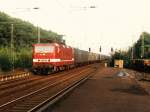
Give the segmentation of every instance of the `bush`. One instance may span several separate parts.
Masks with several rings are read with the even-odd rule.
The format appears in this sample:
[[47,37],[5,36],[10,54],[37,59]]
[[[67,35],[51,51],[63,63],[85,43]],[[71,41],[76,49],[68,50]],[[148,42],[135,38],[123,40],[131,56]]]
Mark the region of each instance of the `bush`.
[[10,55],[11,52],[9,48],[5,47],[6,48],[0,48],[0,68],[4,71],[6,71],[11,70],[12,66],[11,59],[11,53]]
[[130,67],[131,63],[130,57],[130,53],[126,51],[115,51],[114,55],[112,55],[112,57],[110,65],[113,66],[114,66],[114,60],[123,60],[124,62],[124,67],[126,68]]
[[32,65],[32,54],[31,49],[27,48],[23,48],[19,50],[21,51],[19,52],[18,52],[16,56],[17,56],[16,59],[16,60],[15,64],[18,69],[18,67],[21,68],[19,67],[24,68],[30,68]]
[[30,68],[32,65],[32,53],[30,48],[22,48],[16,52],[15,50],[14,55],[14,64],[13,66],[12,60],[12,56],[11,52],[12,53],[10,48],[8,47],[4,47],[2,48],[1,46],[0,51],[0,69],[3,71],[7,71],[11,70],[14,65],[14,68]]

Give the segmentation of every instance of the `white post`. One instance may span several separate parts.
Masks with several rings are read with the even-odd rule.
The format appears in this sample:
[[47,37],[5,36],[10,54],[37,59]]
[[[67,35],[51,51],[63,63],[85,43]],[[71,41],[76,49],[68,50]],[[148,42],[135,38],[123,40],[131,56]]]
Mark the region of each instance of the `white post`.
[[38,27],[38,43],[40,43],[40,27]]
[[133,59],[134,55],[134,45],[133,45],[131,53],[131,59]]
[[144,56],[144,31],[142,34],[142,41],[141,39],[142,43],[142,59]]
[[11,24],[11,55],[12,67],[13,73],[14,71],[14,37],[13,39],[14,26],[15,25]]

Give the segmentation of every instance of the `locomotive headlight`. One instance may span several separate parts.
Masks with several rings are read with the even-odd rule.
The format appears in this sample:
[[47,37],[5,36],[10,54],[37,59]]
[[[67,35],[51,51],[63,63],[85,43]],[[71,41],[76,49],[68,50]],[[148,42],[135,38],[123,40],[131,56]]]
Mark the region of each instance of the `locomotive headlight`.
[[33,59],[33,62],[38,62],[40,60],[36,59]]

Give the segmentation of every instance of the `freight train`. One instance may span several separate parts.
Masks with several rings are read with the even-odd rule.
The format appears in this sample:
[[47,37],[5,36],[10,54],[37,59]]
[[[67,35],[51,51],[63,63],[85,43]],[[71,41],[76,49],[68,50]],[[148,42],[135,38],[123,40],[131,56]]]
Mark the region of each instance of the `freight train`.
[[99,54],[86,51],[75,48],[73,48],[67,45],[58,43],[38,43],[33,45],[33,53],[32,55],[33,59],[33,63],[32,67],[34,72],[37,73],[44,74],[48,74],[50,72],[54,72],[66,69],[69,69],[74,67],[83,65],[92,63],[99,62],[102,60],[106,60],[108,57],[109,56],[101,55]]
[[131,60],[132,64],[132,67],[137,70],[146,72],[150,72],[150,59],[133,59]]
[[150,70],[150,34],[145,32],[143,32],[140,37],[139,39],[134,45],[132,49],[132,54],[133,52],[132,57],[131,64],[134,69],[146,72],[149,72]]

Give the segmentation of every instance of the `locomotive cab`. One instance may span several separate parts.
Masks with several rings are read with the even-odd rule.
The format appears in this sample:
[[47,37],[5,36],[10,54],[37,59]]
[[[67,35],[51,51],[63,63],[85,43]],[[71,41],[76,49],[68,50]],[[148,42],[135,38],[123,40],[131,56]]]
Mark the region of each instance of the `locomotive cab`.
[[51,63],[55,58],[55,49],[56,49],[54,45],[52,44],[37,44],[33,45],[33,55],[32,53],[33,57],[33,68],[35,72],[48,72],[49,69],[50,71],[53,67],[53,64]]

